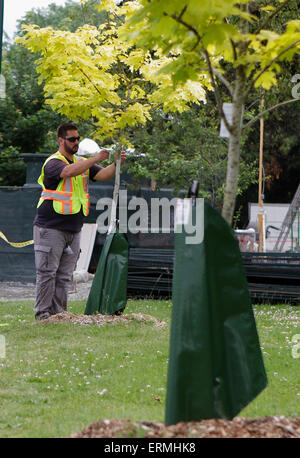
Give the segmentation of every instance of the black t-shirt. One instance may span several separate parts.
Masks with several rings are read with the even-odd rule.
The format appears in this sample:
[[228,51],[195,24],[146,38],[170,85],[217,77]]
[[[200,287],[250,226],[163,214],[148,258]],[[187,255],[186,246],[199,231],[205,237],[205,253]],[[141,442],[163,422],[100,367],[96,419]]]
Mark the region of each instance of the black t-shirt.
[[[80,232],[83,224],[84,216],[82,208],[78,214],[64,215],[55,212],[52,200],[45,200],[38,209],[33,224],[37,226],[72,232]],[[51,159],[46,165],[44,169],[44,184],[46,189],[55,190],[61,180],[60,175],[62,171],[68,164],[59,159]],[[95,175],[103,168],[97,165],[93,165],[89,170],[90,179],[94,181]],[[73,162],[68,160],[71,165]]]

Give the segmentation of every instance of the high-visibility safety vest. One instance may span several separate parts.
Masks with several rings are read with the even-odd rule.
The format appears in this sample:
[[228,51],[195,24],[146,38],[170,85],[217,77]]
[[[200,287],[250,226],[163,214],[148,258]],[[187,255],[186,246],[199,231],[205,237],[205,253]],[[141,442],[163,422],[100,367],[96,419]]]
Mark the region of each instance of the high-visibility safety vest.
[[[74,177],[62,178],[56,190],[50,190],[45,188],[44,181],[44,168],[49,161],[53,159],[59,159],[68,164],[69,166],[69,162],[59,151],[49,157],[45,162],[42,168],[41,174],[37,182],[42,186],[43,190],[37,206],[39,208],[42,203],[46,200],[53,200],[53,208],[57,213],[67,215],[79,213],[82,207],[83,214],[87,216],[89,212],[90,199],[89,198],[89,169],[80,175]],[[86,160],[85,158],[79,157],[74,155],[74,162]]]

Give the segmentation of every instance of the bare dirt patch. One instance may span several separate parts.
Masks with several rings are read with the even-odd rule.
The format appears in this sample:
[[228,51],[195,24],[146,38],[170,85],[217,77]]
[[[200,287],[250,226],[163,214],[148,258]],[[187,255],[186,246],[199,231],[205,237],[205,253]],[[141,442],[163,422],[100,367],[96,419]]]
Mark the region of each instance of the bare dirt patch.
[[145,324],[150,324],[155,327],[164,327],[168,324],[152,316],[138,313],[127,314],[117,315],[105,315],[99,314],[91,315],[77,314],[73,314],[69,312],[64,312],[52,316],[48,318],[41,321],[38,321],[34,324],[57,323],[63,323],[70,322],[81,325],[90,325],[103,326],[107,324],[114,324],[134,322]]
[[101,420],[89,425],[83,430],[71,436],[73,438],[126,438],[131,437],[160,438],[300,438],[300,418],[289,418],[282,416],[274,416],[254,419],[241,417],[237,417],[232,420],[214,419],[197,422],[181,422],[175,425],[166,427],[164,423],[143,421],[135,422],[128,420],[115,419],[107,420]]

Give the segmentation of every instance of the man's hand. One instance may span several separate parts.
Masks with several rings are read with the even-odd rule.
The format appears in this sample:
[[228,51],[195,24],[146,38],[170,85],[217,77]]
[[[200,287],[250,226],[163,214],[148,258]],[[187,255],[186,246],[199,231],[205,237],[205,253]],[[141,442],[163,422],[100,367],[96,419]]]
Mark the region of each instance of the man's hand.
[[108,159],[110,154],[108,150],[106,149],[102,149],[100,152],[95,155],[95,157],[97,160],[97,162],[100,162],[105,160]]
[[[121,164],[125,162],[126,160],[126,151],[122,149],[121,152],[120,156],[121,160]],[[117,159],[118,155],[117,157],[117,152],[115,152],[115,158],[114,163],[116,166]]]
[[[94,180],[98,181],[99,180],[105,181],[108,180],[112,179],[115,175],[116,171],[116,158],[114,162],[108,166],[102,169],[94,176]],[[122,149],[121,154],[121,163],[122,163],[126,161],[126,151]],[[99,155],[104,151],[108,152],[106,151],[108,150],[103,150],[97,155]]]
[[124,163],[126,160],[126,152],[127,151],[123,150],[121,152],[121,163]]

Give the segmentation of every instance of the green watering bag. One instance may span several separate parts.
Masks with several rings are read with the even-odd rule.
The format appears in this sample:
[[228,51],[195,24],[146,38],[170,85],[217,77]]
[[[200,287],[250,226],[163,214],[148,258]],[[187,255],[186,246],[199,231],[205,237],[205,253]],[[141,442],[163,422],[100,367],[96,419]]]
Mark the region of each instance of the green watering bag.
[[95,276],[92,285],[86,306],[85,314],[89,315],[98,313],[106,315],[110,315],[123,312],[126,306],[127,300],[128,263],[128,242],[126,236],[118,231],[118,228],[115,233],[107,235],[100,257]]
[[[204,228],[203,240],[197,244],[187,244],[187,234],[183,227],[183,233],[175,233],[175,251],[173,285],[173,300],[166,405],[166,424],[170,425],[183,421],[199,421],[203,419],[216,418],[232,419],[266,387],[267,380],[246,278],[237,239],[232,229],[217,211],[205,202],[201,224]],[[196,219],[196,206],[192,210],[193,218]]]

